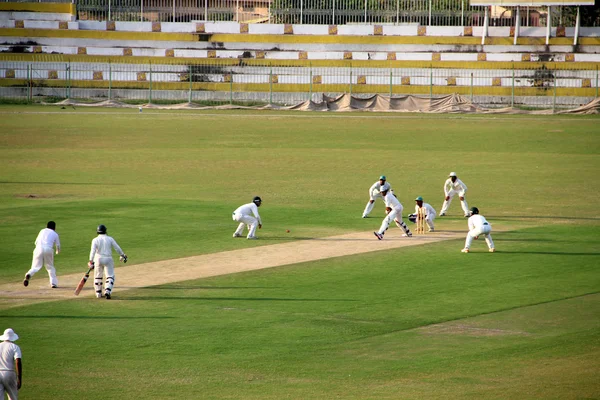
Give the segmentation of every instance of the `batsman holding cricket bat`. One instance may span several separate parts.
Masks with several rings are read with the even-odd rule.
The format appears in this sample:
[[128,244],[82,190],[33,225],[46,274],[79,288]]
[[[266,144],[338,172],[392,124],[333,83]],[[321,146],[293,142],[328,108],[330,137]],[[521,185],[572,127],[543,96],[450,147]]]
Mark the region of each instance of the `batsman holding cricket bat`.
[[103,297],[102,286],[103,275],[105,275],[104,297],[110,300],[115,278],[114,265],[112,254],[113,249],[120,255],[120,259],[123,263],[127,263],[127,256],[113,238],[107,235],[107,229],[105,225],[98,225],[97,230],[98,236],[92,240],[91,249],[88,266],[95,270],[94,277],[94,285],[97,299]]

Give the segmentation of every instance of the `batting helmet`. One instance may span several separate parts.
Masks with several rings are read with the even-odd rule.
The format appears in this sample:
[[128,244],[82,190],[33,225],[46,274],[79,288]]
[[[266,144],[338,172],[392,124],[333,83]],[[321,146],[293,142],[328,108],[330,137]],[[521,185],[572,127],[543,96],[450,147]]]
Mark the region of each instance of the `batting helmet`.
[[102,224],[97,227],[97,233],[100,234],[105,234],[107,233],[107,229],[105,225]]
[[47,224],[47,228],[54,230],[55,230],[56,227],[56,223],[53,221],[49,221]]
[[258,196],[255,196],[253,199],[253,203],[254,203],[258,206],[262,203],[262,199]]
[[473,207],[470,209],[471,215],[478,214],[479,214],[479,211],[477,207]]

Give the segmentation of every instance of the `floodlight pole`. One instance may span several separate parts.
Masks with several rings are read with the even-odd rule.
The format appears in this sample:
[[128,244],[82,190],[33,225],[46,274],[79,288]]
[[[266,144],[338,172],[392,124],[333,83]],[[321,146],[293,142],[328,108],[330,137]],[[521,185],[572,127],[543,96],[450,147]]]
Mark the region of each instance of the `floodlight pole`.
[[513,43],[516,47],[520,31],[521,20],[520,17],[520,6],[517,6],[515,25],[514,39],[514,43]]
[[27,68],[27,72],[28,92],[28,102],[32,102],[32,82],[33,68],[31,64],[28,64]]
[[144,9],[143,0],[141,0],[140,11],[140,22],[143,22],[143,15]]
[[149,67],[149,104],[153,103],[152,102],[152,67],[150,62]]
[[71,62],[69,61],[67,73],[67,99],[70,99],[71,95]]
[[352,67],[350,67],[350,74],[349,87],[350,95],[352,95],[352,91],[353,87],[352,84],[352,75],[353,77],[352,71]]
[[393,73],[391,67],[390,69],[390,87],[389,94],[390,100],[391,100],[393,93]]
[[312,100],[312,93],[313,75],[312,68],[310,65],[309,70],[309,100]]
[[546,45],[549,45],[549,43],[551,32],[551,6],[548,6],[547,24],[546,31]]
[[488,33],[489,17],[489,6],[486,6],[485,8],[484,19],[484,24],[482,32],[482,39],[481,44],[484,45],[485,45],[485,40]]
[[108,95],[108,99],[111,100],[112,98],[112,66],[110,60],[109,62],[109,84]]
[[580,8],[578,5],[577,10],[576,23],[575,27],[574,40],[573,45],[576,46],[578,45],[578,41],[580,26]]
[[514,107],[514,103],[515,85],[515,74],[514,63],[512,66],[512,79],[511,98],[511,107]]
[[428,8],[429,8],[428,25],[429,26],[431,26],[432,18],[432,0],[429,0]]
[[470,88],[470,99],[472,103],[473,101],[473,74],[471,71]]
[[188,99],[188,103],[191,103],[192,101],[192,65],[190,65],[188,66],[189,76],[189,90]]
[[552,107],[553,113],[555,113],[556,103],[556,93],[557,87],[556,89],[557,73],[556,66],[555,64],[554,68],[553,91],[553,109]]

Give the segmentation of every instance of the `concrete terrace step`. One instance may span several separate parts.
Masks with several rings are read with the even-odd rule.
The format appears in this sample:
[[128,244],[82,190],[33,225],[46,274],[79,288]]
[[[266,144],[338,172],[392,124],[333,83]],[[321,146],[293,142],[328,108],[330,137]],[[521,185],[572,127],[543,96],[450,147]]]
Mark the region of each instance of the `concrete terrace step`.
[[63,46],[13,45],[0,45],[0,52],[7,53],[63,54],[68,55],[84,54],[94,56],[114,56],[185,58],[240,59],[291,60],[341,60],[382,61],[418,61],[489,62],[594,62],[600,63],[600,54],[586,54],[546,53],[542,54],[532,53],[508,53],[504,52],[496,53],[474,52],[430,52],[426,51],[416,52],[410,52],[324,51],[287,51],[283,50],[265,51],[197,49],[130,47]]
[[533,70],[541,68],[564,71],[577,70],[596,71],[600,63],[595,62],[532,62],[523,61],[519,62],[483,61],[413,61],[391,60],[322,60],[295,59],[291,60],[273,59],[239,58],[204,58],[121,56],[109,56],[82,54],[54,54],[32,53],[0,53],[0,75],[3,68],[10,68],[11,63],[21,62],[32,63],[54,62],[59,63],[94,63],[172,65],[199,65],[225,67],[234,67],[238,66],[247,67],[267,67],[271,66],[292,67],[337,68],[365,68],[385,70],[392,68],[438,68],[472,70],[489,70],[500,69],[504,70],[521,69]]

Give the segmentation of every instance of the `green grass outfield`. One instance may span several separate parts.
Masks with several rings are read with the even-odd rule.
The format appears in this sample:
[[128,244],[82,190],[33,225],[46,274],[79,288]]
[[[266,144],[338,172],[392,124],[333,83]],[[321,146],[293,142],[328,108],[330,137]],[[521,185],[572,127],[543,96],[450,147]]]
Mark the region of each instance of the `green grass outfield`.
[[[30,265],[34,238],[49,219],[56,220],[64,251],[55,259],[59,275],[83,272],[97,224],[104,223],[134,264],[360,231],[368,235],[380,225],[383,206],[378,202],[370,219],[360,219],[369,186],[385,173],[409,213],[418,194],[440,211],[443,181],[452,170],[468,185],[467,200],[491,221],[498,253],[487,253],[483,241],[475,241],[472,254],[462,254],[463,239],[120,292],[118,270],[113,302],[87,298],[0,309],[0,331],[11,326],[19,335],[25,369],[21,399],[386,399],[600,399],[600,215],[596,204],[600,190],[600,117],[410,115],[358,113],[346,114],[229,111],[150,111],[19,106],[0,106],[0,283],[19,282]],[[264,224],[259,241],[232,240],[231,210],[260,194]],[[439,230],[467,230],[456,199],[448,217],[436,220]],[[44,269],[33,280],[48,279]]]

